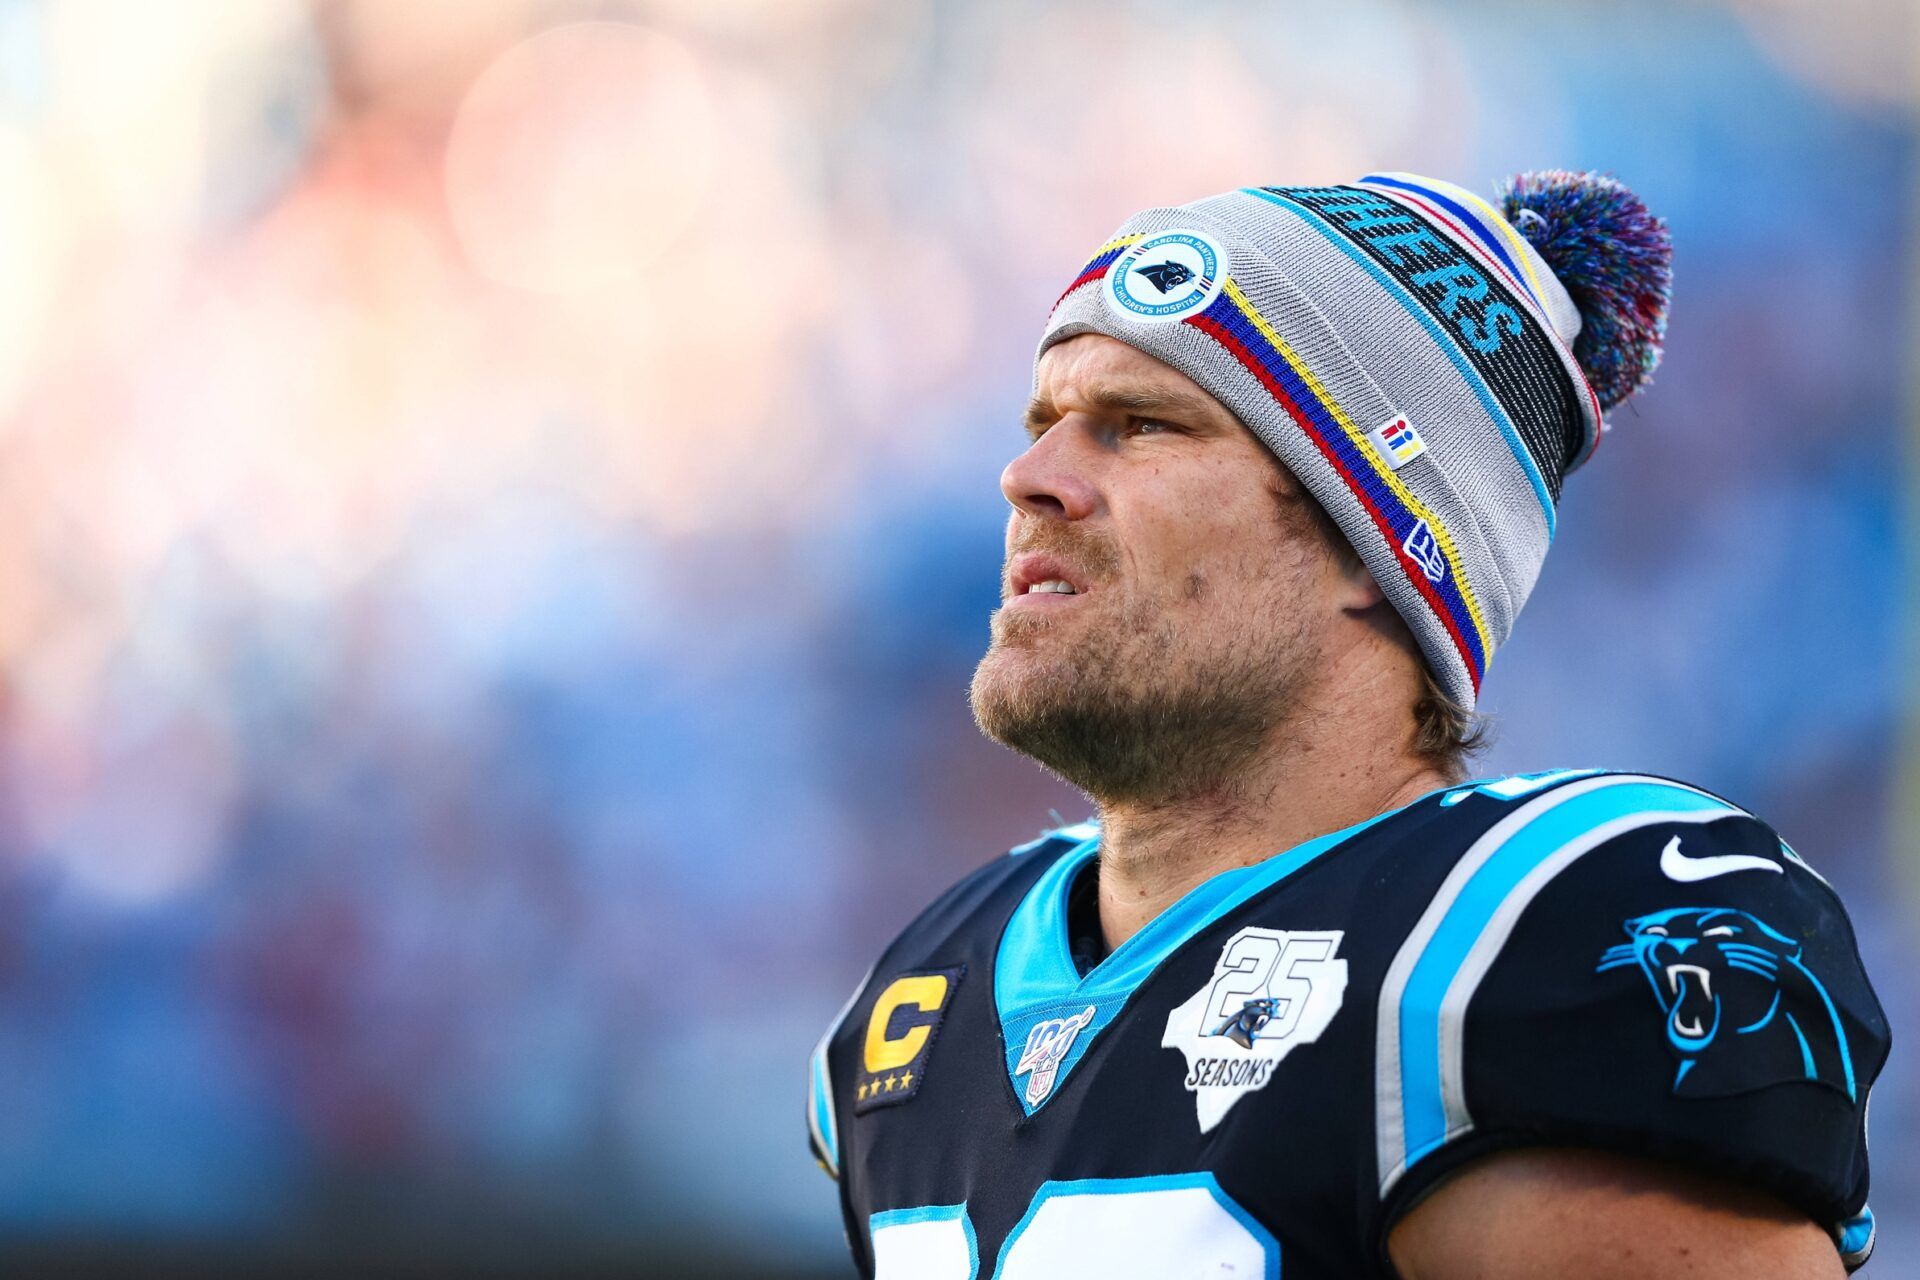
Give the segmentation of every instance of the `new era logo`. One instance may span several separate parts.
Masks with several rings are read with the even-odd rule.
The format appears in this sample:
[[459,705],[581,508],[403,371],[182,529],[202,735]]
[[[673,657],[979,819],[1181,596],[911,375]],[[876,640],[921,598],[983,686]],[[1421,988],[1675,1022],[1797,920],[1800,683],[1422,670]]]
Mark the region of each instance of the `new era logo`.
[[1438,583],[1444,578],[1448,565],[1443,553],[1426,521],[1422,519],[1417,522],[1403,543],[1403,550],[1414,561],[1429,580]]
[[1371,431],[1368,437],[1377,452],[1392,470],[1397,470],[1403,465],[1426,451],[1424,440],[1404,415],[1395,418]]

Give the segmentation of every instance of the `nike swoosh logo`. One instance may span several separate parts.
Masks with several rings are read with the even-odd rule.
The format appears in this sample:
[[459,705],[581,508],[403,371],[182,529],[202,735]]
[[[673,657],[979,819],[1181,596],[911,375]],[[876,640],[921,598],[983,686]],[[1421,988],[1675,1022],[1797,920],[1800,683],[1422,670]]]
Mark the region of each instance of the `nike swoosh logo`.
[[1748,855],[1720,855],[1697,857],[1687,857],[1680,852],[1681,837],[1675,835],[1663,849],[1660,859],[1660,870],[1674,881],[1687,882],[1698,881],[1744,870],[1764,870],[1783,875],[1783,868],[1779,863],[1764,857]]

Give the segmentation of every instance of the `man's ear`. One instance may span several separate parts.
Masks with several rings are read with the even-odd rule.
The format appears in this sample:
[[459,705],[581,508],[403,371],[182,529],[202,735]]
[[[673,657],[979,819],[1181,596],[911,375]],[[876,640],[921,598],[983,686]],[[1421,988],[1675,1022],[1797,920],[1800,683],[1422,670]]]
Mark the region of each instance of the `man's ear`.
[[1356,555],[1338,557],[1337,570],[1341,578],[1339,602],[1344,611],[1355,614],[1368,612],[1387,603],[1385,595],[1370,573]]

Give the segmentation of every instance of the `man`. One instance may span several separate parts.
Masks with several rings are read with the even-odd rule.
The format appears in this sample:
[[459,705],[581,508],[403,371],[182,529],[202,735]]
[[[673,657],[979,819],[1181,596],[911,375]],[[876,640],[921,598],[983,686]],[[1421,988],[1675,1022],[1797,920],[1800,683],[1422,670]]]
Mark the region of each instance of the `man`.
[[810,1123],[816,1156],[836,1176],[857,1267],[880,1280],[1063,1277],[1505,1278],[1840,1277],[1871,1250],[1864,1112],[1889,1036],[1833,891],[1776,833],[1729,801],[1670,780],[1590,769],[1463,783],[1480,679],[1534,581],[1553,533],[1561,478],[1593,452],[1607,410],[1645,381],[1664,330],[1669,255],[1664,226],[1610,179],[1554,172],[1517,178],[1499,211],[1453,185],[1396,173],[1338,187],[1252,189],[1136,216],[1078,273],[1041,341],[1025,451],[1008,466],[1005,596],[971,692],[981,729],[1085,790],[1100,816],[1016,850],[949,890],[891,945],[814,1055]]

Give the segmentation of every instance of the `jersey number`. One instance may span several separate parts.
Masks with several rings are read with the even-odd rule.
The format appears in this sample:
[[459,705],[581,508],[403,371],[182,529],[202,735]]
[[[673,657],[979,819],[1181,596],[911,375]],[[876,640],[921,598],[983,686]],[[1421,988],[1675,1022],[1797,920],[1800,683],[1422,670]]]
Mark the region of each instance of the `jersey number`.
[[[1278,1280],[1280,1248],[1272,1235],[1223,1192],[1210,1172],[1157,1177],[1046,1182],[1001,1249],[994,1280],[1057,1280],[1060,1276],[1097,1275],[1106,1280],[1153,1280],[1172,1275],[1221,1274]],[[876,1213],[870,1223],[877,1280],[980,1280],[978,1247],[965,1204]]]

